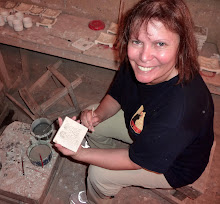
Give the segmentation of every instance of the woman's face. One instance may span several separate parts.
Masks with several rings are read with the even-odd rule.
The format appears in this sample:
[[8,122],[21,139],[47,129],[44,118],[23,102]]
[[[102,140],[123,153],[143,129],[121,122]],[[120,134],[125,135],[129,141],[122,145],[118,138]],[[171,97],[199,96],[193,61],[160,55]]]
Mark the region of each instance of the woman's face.
[[179,35],[168,30],[165,27],[160,21],[153,20],[148,23],[147,27],[143,24],[141,27],[139,32],[137,36],[131,35],[128,45],[128,57],[131,65],[133,69],[137,80],[142,83],[151,84],[157,84],[168,80],[172,78],[178,74],[177,68],[176,70],[175,66],[176,62],[176,58],[179,42]]

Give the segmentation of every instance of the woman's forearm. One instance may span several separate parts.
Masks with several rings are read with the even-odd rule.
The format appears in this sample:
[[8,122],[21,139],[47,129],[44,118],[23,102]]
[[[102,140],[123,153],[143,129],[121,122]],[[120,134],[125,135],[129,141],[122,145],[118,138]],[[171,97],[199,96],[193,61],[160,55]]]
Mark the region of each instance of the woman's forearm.
[[82,148],[79,153],[74,156],[72,156],[73,159],[94,165],[104,168],[114,170],[133,170],[140,169],[141,167],[130,160],[129,156],[128,149],[96,149],[92,148],[84,149]]
[[95,111],[95,113],[99,116],[100,120],[100,122],[101,122],[109,118],[117,113],[121,108],[120,104],[111,96],[110,95],[106,95],[103,99],[98,107]]

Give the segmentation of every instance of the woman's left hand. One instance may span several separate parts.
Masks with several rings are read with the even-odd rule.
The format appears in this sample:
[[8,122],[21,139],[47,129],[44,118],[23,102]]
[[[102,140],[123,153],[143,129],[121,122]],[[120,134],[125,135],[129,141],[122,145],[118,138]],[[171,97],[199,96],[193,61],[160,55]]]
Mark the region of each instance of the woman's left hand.
[[[80,151],[82,147],[81,146],[80,144],[78,151],[77,149],[77,152],[72,151],[66,148],[59,144],[55,143],[54,145],[57,149],[59,151],[64,155],[66,156],[70,156],[74,158],[74,156],[76,156]],[[62,118],[58,117],[60,118],[58,118],[59,126],[61,126],[63,122]],[[72,119],[79,123],[80,121],[81,120],[76,120],[76,116],[73,116]]]
[[66,148],[59,144],[55,143],[54,145],[57,149],[59,151],[64,155],[66,156],[70,156],[74,158],[80,151],[82,147],[81,146],[80,144],[78,151],[77,149],[77,152],[72,151]]

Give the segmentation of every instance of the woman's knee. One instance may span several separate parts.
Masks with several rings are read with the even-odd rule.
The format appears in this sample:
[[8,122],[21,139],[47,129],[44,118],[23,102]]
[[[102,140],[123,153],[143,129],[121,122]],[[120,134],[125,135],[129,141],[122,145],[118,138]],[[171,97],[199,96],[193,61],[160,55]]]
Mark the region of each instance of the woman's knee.
[[95,188],[96,192],[97,190],[103,194],[103,195],[108,196],[112,196],[114,195],[118,192],[120,187],[112,183],[110,177],[109,179],[110,171],[112,170],[109,170],[99,167],[92,165],[90,165],[88,172],[88,178],[91,183],[91,185]]
[[92,184],[93,185],[102,187],[105,183],[105,174],[103,170],[106,170],[104,169],[103,168],[92,165],[90,165],[89,168],[88,173],[88,177],[90,181]]

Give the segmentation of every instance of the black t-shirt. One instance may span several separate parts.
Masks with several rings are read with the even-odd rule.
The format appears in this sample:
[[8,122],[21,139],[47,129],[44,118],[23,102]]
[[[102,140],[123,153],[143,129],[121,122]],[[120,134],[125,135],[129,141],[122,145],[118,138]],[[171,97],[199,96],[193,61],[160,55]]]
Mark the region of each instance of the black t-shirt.
[[110,95],[117,100],[124,112],[125,122],[128,129],[129,133],[134,141],[130,146],[129,151],[129,157],[135,163],[148,170],[164,174],[169,184],[175,188],[187,185],[197,180],[204,170],[209,160],[209,156],[214,137],[213,130],[213,121],[214,109],[211,95],[204,82],[199,74],[191,81],[185,85],[177,84],[178,76],[156,85],[148,85],[138,82],[135,77],[132,68],[123,65],[118,72],[114,81],[108,93]]

